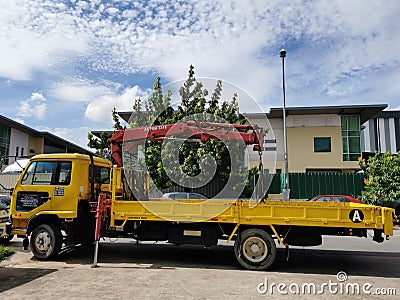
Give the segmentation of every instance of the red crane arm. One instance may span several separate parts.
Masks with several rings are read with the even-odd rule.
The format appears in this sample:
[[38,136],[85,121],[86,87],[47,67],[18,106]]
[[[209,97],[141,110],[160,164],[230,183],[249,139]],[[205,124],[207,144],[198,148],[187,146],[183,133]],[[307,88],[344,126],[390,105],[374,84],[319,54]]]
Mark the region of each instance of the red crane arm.
[[212,139],[241,141],[248,145],[254,145],[253,151],[260,151],[263,143],[263,129],[255,125],[226,124],[222,123],[201,122],[189,121],[179,123],[159,125],[153,125],[153,126],[119,130],[115,132],[111,138],[111,155],[116,165],[122,167],[122,142],[130,142],[129,147],[134,147],[141,144],[148,139],[156,141],[161,141],[169,137],[175,137],[184,136],[185,138],[192,137],[199,139],[202,143]]

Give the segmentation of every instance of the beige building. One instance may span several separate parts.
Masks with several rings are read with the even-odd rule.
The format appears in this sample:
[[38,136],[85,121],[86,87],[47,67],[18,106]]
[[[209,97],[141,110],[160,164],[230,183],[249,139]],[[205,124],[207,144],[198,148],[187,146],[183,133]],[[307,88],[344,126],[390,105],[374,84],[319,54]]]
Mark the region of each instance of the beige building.
[[[387,107],[386,104],[376,105],[328,106],[324,107],[292,107],[286,108],[286,118],[288,153],[288,164],[290,173],[321,172],[353,172],[359,170],[358,159],[361,155],[361,125]],[[270,173],[285,173],[285,166],[283,134],[283,108],[272,108],[268,114],[245,114],[251,123],[265,127],[265,118],[269,120],[270,128],[264,139],[263,156],[264,169],[268,169]],[[258,155],[249,151],[248,167],[257,166],[259,161]]]
[[[362,154],[361,126],[388,106],[385,104],[372,105],[327,106],[309,107],[286,107],[287,140],[288,146],[288,164],[290,173],[325,172],[354,172],[359,170],[358,159]],[[269,113],[245,113],[246,118],[252,123],[264,128],[269,128],[264,140],[262,159],[264,169],[268,169],[268,173],[285,173],[285,168],[283,127],[283,108],[272,108]],[[246,157],[247,164],[249,168],[259,165],[259,155],[249,147]],[[128,123],[132,112],[119,112],[119,116]]]

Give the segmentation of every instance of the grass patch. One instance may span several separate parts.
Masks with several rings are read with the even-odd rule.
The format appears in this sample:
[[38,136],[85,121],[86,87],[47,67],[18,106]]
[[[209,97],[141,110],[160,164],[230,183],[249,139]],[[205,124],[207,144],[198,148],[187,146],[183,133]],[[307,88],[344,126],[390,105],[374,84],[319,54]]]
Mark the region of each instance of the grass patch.
[[14,252],[15,254],[15,250],[9,247],[7,247],[0,245],[0,261],[1,261],[12,255]]

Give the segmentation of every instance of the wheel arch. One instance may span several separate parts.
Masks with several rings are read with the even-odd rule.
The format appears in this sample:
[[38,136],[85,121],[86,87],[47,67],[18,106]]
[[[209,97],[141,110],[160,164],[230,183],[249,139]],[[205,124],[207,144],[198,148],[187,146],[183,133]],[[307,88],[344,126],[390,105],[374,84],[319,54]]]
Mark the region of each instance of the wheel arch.
[[257,229],[264,230],[264,231],[272,236],[273,235],[275,235],[270,226],[268,225],[245,225],[241,224],[238,229],[237,232],[237,234],[239,234],[246,230],[251,229]]
[[57,215],[49,214],[44,214],[36,216],[29,221],[27,232],[28,236],[34,229],[34,228],[41,224],[52,224],[58,226],[62,225],[61,224],[61,221],[59,217]]

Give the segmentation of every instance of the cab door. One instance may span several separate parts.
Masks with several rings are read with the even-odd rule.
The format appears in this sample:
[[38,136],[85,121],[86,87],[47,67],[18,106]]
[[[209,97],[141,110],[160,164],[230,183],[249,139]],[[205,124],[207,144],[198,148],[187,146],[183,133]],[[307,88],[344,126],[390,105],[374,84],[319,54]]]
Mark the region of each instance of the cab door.
[[24,174],[20,182],[16,187],[16,205],[15,210],[20,213],[29,212],[33,214],[37,211],[42,211],[53,210],[55,204],[64,198],[66,193],[65,189],[70,185],[70,177],[72,166],[72,162],[68,161],[33,161]]

